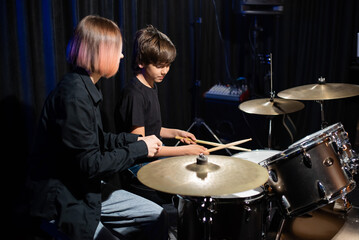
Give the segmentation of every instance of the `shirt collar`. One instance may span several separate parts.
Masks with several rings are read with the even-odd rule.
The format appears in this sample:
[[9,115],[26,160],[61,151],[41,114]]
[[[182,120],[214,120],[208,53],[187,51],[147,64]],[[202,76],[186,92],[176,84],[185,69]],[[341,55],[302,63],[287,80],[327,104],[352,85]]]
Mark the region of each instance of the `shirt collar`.
[[97,104],[102,101],[103,96],[102,95],[101,91],[92,81],[90,77],[87,73],[86,71],[82,70],[83,71],[80,70],[76,71],[79,74],[85,85],[87,90],[89,93],[95,104]]

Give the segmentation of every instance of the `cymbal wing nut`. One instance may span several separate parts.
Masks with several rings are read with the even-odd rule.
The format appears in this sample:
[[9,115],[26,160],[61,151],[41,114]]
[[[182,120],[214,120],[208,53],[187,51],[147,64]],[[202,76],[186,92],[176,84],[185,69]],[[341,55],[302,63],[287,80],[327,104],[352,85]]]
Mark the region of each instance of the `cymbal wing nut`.
[[208,163],[208,159],[205,155],[201,153],[197,158],[197,164],[202,165],[206,164]]

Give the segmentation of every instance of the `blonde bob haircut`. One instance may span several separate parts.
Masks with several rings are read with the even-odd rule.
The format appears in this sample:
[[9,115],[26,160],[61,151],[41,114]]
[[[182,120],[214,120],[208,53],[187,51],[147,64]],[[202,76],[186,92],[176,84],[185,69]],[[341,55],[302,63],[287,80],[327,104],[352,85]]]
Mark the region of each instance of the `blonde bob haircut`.
[[95,73],[107,78],[114,76],[118,71],[122,50],[122,37],[120,29],[113,21],[99,16],[89,15],[82,19],[77,26],[74,32],[73,38],[70,41],[67,48],[67,61],[75,67],[80,67],[86,70],[90,74]]

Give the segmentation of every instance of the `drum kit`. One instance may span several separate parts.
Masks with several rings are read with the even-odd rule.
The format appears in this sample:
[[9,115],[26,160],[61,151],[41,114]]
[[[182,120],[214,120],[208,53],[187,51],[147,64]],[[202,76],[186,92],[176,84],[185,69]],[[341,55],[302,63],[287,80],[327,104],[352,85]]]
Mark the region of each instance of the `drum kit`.
[[[181,210],[186,209],[181,222],[187,222],[195,226],[191,228],[192,233],[181,233],[178,229],[178,234],[184,239],[270,239],[267,235],[269,227],[273,218],[273,212],[280,215],[281,220],[277,229],[276,239],[280,239],[284,222],[288,219],[304,215],[338,200],[345,200],[345,211],[350,211],[345,196],[355,188],[356,183],[353,178],[359,167],[359,157],[352,148],[347,133],[340,122],[329,126],[322,125],[322,129],[292,144],[284,152],[270,149],[240,152],[230,157],[217,155],[181,156],[157,160],[146,165],[139,170],[138,179],[144,184],[151,188],[163,192],[177,195],[182,203]],[[359,85],[334,83],[330,84],[320,79],[319,83],[297,87],[278,93],[281,98],[277,98],[272,94],[271,98],[251,100],[240,104],[239,108],[247,113],[273,116],[290,113],[301,110],[305,105],[295,100],[313,100],[321,102],[325,100],[349,97],[359,95]],[[325,123],[323,112],[321,124]]]

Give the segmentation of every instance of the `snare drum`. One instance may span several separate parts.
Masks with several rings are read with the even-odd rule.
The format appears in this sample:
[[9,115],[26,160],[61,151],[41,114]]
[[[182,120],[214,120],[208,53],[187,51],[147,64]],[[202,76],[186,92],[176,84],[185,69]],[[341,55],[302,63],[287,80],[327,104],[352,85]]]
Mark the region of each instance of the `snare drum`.
[[[280,207],[285,214],[292,216],[300,215],[316,209],[334,201],[338,199],[354,189],[355,185],[350,172],[346,170],[345,164],[338,152],[337,147],[342,148],[344,145],[339,141],[335,141],[337,135],[343,136],[341,128],[341,125],[337,124],[329,127],[307,137],[290,146],[287,150],[281,152],[259,163],[268,169],[269,175],[268,183],[274,191]],[[340,130],[336,133],[332,133],[334,129]]]
[[214,196],[206,200],[210,202],[210,207],[204,207],[203,198],[197,197],[180,197],[179,212],[178,239],[195,239],[203,239],[207,222],[203,222],[205,216],[207,221],[211,221],[210,226],[210,235],[211,239],[261,239],[266,235],[265,222],[268,215],[267,209],[267,203],[265,193],[261,187],[247,191],[223,196]]
[[231,156],[234,157],[235,157],[250,161],[258,164],[262,161],[280,152],[281,151],[275,150],[257,149],[258,150],[254,150],[246,152],[240,152],[233,155]]

